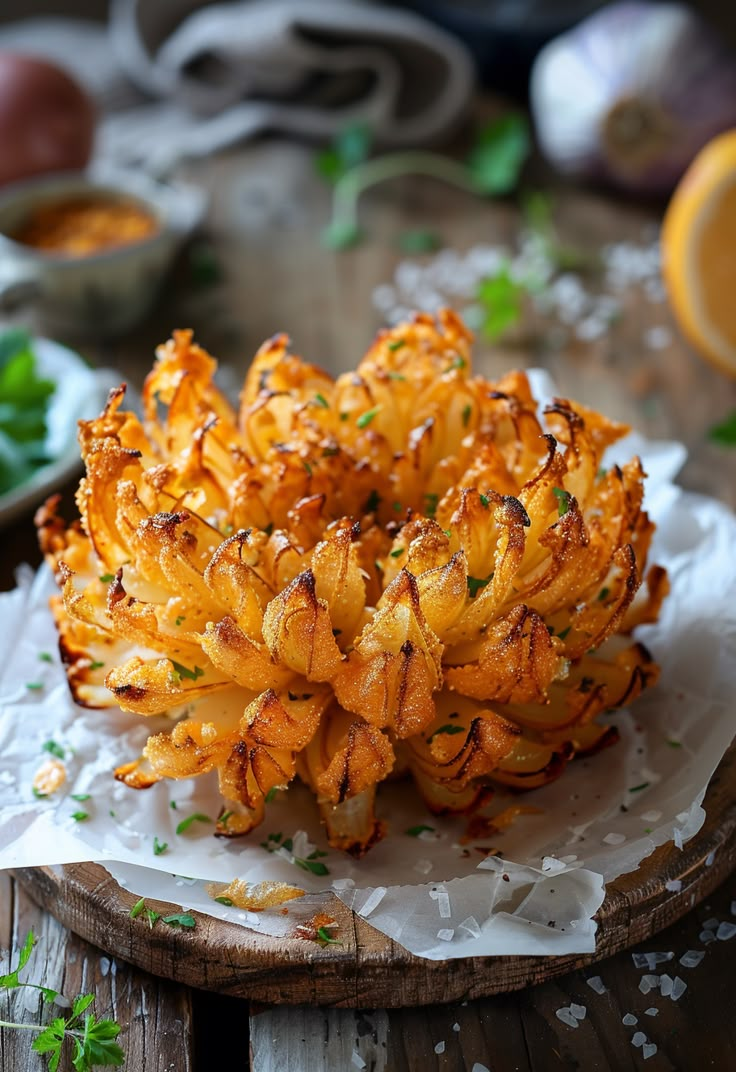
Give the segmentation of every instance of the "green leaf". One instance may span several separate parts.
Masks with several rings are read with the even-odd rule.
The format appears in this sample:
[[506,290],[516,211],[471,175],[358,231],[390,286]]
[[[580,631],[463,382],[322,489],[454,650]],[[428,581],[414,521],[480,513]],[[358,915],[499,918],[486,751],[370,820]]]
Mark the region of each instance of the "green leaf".
[[522,313],[522,302],[525,289],[521,283],[512,279],[507,266],[500,269],[495,275],[484,278],[479,285],[476,296],[483,309],[484,317],[481,327],[484,334],[490,341],[495,341],[509,328],[520,320]]
[[390,552],[390,557],[397,558],[401,556],[404,552],[405,548],[400,547],[395,549]]
[[9,989],[17,987],[19,983],[18,977],[19,973],[27,964],[34,947],[36,940],[32,928],[26,936],[23,946],[19,954],[19,959],[18,964],[14,970],[4,976],[0,976],[0,989],[4,988]]
[[342,942],[335,938],[331,937],[327,931],[326,927],[323,926],[318,928],[317,935],[320,940],[326,944],[342,944]]
[[338,251],[347,249],[356,245],[361,241],[363,236],[362,232],[356,223],[337,218],[331,221],[322,231],[320,236],[321,244],[328,249]]
[[86,821],[89,817],[89,813],[80,810],[73,813],[71,817],[77,822],[81,822]]
[[147,920],[149,925],[149,929],[152,929],[155,923],[161,916],[161,914],[150,908],[146,908],[146,912]]
[[558,499],[558,514],[560,518],[568,512],[570,506],[571,496],[569,492],[558,487],[552,488],[554,496]]
[[180,835],[186,832],[195,822],[212,823],[213,821],[210,817],[201,813],[195,813],[184,819],[177,825],[176,830],[177,835]]
[[101,661],[94,660],[90,663],[89,670],[95,670],[104,667],[105,663]]
[[196,926],[196,919],[189,913],[176,913],[171,915],[163,917],[163,922],[171,926],[180,927],[191,929]]
[[138,917],[145,907],[145,898],[140,898],[132,908],[130,911],[129,915],[132,920]]
[[381,502],[381,498],[377,491],[373,489],[366,500],[363,509],[365,513],[376,513]]
[[170,661],[176,674],[181,678],[195,681],[199,678],[204,676],[204,671],[196,665],[193,670],[171,659]]
[[494,576],[493,572],[484,578],[476,578],[469,575],[467,577],[467,581],[468,591],[470,598],[475,598],[478,592],[488,585]]
[[325,397],[320,393],[315,393],[315,400],[316,404],[323,408],[329,409],[329,403]]
[[270,803],[274,800],[278,792],[278,786],[273,786],[267,793],[265,797],[265,802]]
[[405,834],[416,838],[423,832],[434,832],[435,828],[425,824],[421,824],[408,828],[405,832]]
[[233,901],[229,898],[225,896],[218,896],[213,899],[220,904],[229,907],[233,907]]
[[402,231],[398,237],[398,245],[402,252],[409,254],[419,254],[432,252],[442,247],[444,240],[435,232],[428,229],[417,229]]
[[349,170],[366,160],[371,150],[372,135],[370,129],[365,123],[356,123],[348,126],[335,137],[331,146],[319,152],[315,158],[315,167],[318,174],[327,181],[334,184]]
[[125,1053],[115,1040],[121,1031],[120,1026],[111,1020],[97,1020],[92,1012],[85,1017],[83,1037],[73,1060],[74,1067],[79,1072],[88,1072],[96,1067],[120,1066],[124,1062]]
[[95,999],[93,994],[79,995],[72,1004],[72,1016],[76,1018],[81,1016],[92,1003]]
[[719,446],[732,447],[736,447],[736,409],[726,419],[710,428],[708,432],[708,439]]
[[367,427],[377,415],[380,411],[381,407],[379,405],[360,414],[356,420],[356,424],[359,429],[363,429]]
[[511,193],[517,186],[522,168],[531,150],[531,140],[528,121],[519,114],[509,114],[495,120],[482,129],[468,158],[468,166],[480,192],[494,196]]

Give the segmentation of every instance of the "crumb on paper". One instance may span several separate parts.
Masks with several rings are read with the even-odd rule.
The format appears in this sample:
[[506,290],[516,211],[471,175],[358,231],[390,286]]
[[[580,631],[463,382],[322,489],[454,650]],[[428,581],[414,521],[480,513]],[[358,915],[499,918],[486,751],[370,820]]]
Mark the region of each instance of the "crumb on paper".
[[65,782],[67,778],[66,768],[60,760],[53,758],[48,758],[37,770],[33,780],[33,788],[39,795],[49,796],[55,793]]
[[257,912],[281,905],[288,901],[303,897],[305,893],[303,889],[291,886],[283,882],[265,881],[251,886],[241,879],[234,879],[228,886],[220,886],[215,883],[208,885],[208,894],[214,901],[230,901],[232,906],[243,910]]

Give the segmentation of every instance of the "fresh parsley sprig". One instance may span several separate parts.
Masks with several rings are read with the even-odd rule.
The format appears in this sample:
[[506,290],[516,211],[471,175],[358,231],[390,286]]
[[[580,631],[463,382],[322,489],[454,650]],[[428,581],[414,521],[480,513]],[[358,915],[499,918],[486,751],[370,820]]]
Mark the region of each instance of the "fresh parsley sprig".
[[[49,1072],[54,1072],[58,1069],[64,1044],[68,1040],[73,1048],[72,1064],[77,1072],[87,1072],[100,1067],[120,1067],[125,1059],[124,1052],[116,1040],[122,1028],[114,1020],[97,1018],[94,1013],[86,1011],[95,1000],[94,994],[85,994],[76,998],[68,1015],[54,1018],[48,1025],[22,1023],[0,1020],[0,1027],[35,1032],[37,1036],[32,1043],[33,1050],[41,1055],[50,1055]],[[53,1003],[59,995],[57,991],[35,984],[23,982],[19,979],[19,973],[27,965],[35,944],[35,937],[31,929],[20,952],[17,966],[7,974],[0,977],[0,989],[13,989],[23,986],[40,990],[46,1003]]]

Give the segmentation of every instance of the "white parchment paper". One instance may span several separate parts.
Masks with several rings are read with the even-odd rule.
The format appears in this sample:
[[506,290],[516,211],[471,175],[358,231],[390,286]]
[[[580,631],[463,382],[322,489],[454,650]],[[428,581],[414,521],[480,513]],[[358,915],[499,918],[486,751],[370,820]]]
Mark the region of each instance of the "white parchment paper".
[[[678,444],[650,444],[633,435],[615,448],[620,460],[639,452],[649,473],[646,503],[658,526],[651,558],[669,569],[673,588],[657,625],[642,628],[637,635],[653,651],[662,668],[660,684],[626,709],[610,716],[620,729],[621,743],[592,758],[572,762],[558,782],[520,798],[495,797],[487,812],[498,813],[512,801],[540,808],[540,814],[519,816],[505,832],[463,845],[464,820],[430,817],[409,782],[386,785],[380,791],[378,813],[389,822],[390,835],[357,862],[328,847],[310,793],[298,784],[278,796],[268,808],[265,823],[247,839],[214,839],[212,823],[196,821],[179,836],[175,826],[194,811],[215,819],[220,803],[214,775],[179,783],[165,782],[138,793],[112,780],[113,767],[138,755],[148,735],[166,724],[166,720],[77,708],[71,701],[56,651],[56,636],[46,602],[53,586],[48,570],[21,573],[18,588],[0,599],[0,868],[97,860],[132,893],[170,901],[273,934],[289,933],[298,919],[315,914],[315,897],[289,902],[289,912],[246,913],[214,902],[207,891],[208,882],[282,880],[314,894],[330,889],[369,922],[416,954],[434,959],[473,955],[583,953],[595,949],[594,914],[605,896],[605,882],[633,869],[660,844],[673,839],[680,846],[701,828],[704,788],[733,737],[736,678],[736,518],[723,504],[681,490],[670,482],[685,456]],[[64,751],[68,781],[58,793],[42,801],[34,798],[31,784],[51,739]],[[325,853],[326,876],[314,876],[298,864],[316,848]],[[277,836],[292,838],[291,852],[279,847]],[[419,825],[430,827],[417,837],[405,832]],[[154,856],[154,837],[168,848]],[[53,662],[40,660],[39,652],[53,652]],[[89,817],[81,822],[71,816],[82,809]],[[485,857],[488,848],[500,850],[502,857]],[[90,794],[82,804],[71,796]]]

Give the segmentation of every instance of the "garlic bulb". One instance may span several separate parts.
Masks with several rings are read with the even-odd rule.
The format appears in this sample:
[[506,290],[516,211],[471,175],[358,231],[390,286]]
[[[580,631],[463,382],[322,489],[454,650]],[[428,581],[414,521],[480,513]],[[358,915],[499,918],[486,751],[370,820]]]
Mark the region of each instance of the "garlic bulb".
[[532,70],[530,90],[532,108],[539,143],[544,154],[563,174],[608,180],[620,186],[644,192],[669,192],[701,147],[716,134],[736,124],[736,59],[700,17],[683,4],[629,0],[605,7],[546,45],[539,54]]

